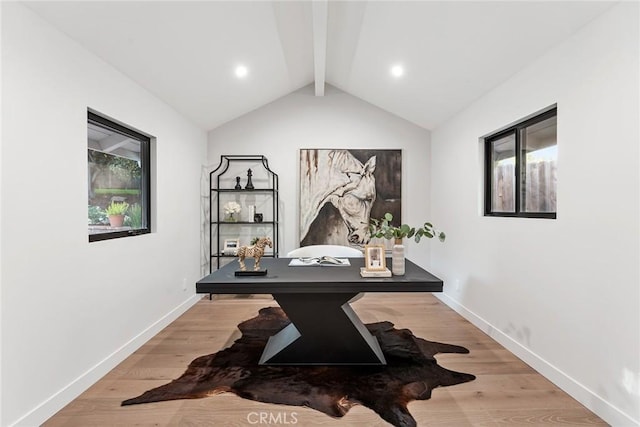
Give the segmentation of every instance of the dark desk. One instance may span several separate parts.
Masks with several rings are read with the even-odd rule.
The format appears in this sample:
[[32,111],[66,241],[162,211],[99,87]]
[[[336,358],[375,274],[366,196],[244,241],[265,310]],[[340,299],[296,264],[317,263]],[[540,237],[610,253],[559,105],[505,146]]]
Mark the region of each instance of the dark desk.
[[289,258],[262,258],[261,267],[268,270],[268,276],[234,276],[239,264],[233,262],[198,281],[196,285],[196,293],[233,294],[252,294],[271,293],[292,323],[270,338],[259,364],[276,365],[378,365],[386,363],[377,341],[368,331],[349,304],[350,299],[363,292],[442,292],[444,282],[410,261],[406,260],[405,275],[386,278],[362,278],[359,272],[364,263],[364,258],[350,258],[351,266],[326,266],[288,267]]

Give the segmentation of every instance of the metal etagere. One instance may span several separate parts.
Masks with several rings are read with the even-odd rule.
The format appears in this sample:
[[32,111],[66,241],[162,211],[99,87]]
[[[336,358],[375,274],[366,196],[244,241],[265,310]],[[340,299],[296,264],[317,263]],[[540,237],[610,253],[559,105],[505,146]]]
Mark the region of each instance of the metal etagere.
[[[279,239],[279,208],[278,175],[270,169],[267,158],[262,155],[221,155],[219,165],[209,174],[210,196],[210,272],[221,267],[221,261],[225,258],[234,258],[234,254],[224,253],[224,240],[223,236],[242,235],[246,238],[255,237],[252,233],[260,231],[265,235],[271,238],[273,245],[273,253],[265,253],[265,257],[278,257]],[[263,213],[264,219],[260,221],[244,216],[232,222],[227,219],[221,214],[224,204],[231,200],[241,202],[260,199],[262,209],[268,210]],[[247,179],[244,187],[240,184],[239,179]],[[241,171],[248,176],[236,176]],[[247,165],[255,169],[248,172]],[[249,244],[248,240],[240,244]],[[256,181],[254,186],[252,180]],[[245,205],[243,210],[249,206]]]

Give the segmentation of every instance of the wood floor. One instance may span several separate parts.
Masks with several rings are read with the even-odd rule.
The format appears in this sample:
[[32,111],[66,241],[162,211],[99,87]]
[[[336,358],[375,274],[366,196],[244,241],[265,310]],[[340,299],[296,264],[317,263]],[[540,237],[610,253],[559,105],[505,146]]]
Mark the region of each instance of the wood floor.
[[[216,352],[232,343],[241,335],[235,326],[242,321],[255,316],[259,308],[277,304],[267,296],[227,297],[212,300],[203,299],[76,399],[47,421],[44,426],[242,426],[265,425],[332,426],[389,426],[376,414],[363,406],[355,406],[340,420],[307,408],[268,404],[242,399],[229,392],[202,399],[163,402],[121,407],[121,401],[168,382],[180,376],[192,360],[199,356]],[[397,328],[409,328],[416,336],[429,340],[461,345],[469,349],[470,354],[448,354],[436,355],[440,365],[446,368],[476,375],[475,381],[454,386],[434,389],[431,400],[411,402],[408,409],[421,426],[575,425],[607,425],[602,420],[431,295],[427,294],[369,294],[352,305],[365,323],[387,320],[393,322]]]

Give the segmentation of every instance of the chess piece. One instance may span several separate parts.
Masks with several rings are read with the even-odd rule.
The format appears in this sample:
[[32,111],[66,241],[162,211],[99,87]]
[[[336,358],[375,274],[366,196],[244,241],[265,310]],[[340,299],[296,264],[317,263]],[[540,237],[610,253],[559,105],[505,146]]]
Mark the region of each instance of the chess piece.
[[252,173],[251,169],[248,169],[247,176],[247,183],[245,187],[246,190],[253,190],[254,188],[253,184],[252,183]]
[[242,179],[238,176],[237,178],[236,176],[236,184],[234,188],[236,190],[241,190],[242,188],[240,184],[240,179]]

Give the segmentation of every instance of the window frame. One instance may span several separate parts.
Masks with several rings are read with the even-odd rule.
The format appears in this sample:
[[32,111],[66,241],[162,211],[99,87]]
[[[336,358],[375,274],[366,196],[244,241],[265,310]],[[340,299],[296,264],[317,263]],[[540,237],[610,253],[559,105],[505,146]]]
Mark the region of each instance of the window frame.
[[151,141],[152,137],[130,127],[103,116],[88,108],[87,115],[87,124],[93,124],[135,139],[140,142],[140,166],[142,171],[141,178],[141,197],[143,216],[143,227],[133,230],[120,230],[109,232],[93,234],[88,234],[88,238],[89,242],[100,241],[146,234],[151,233]]
[[[484,216],[498,217],[536,218],[553,219],[557,219],[557,207],[555,212],[530,212],[522,211],[521,200],[523,196],[522,192],[523,176],[521,172],[526,161],[526,153],[523,152],[521,132],[531,126],[543,121],[557,116],[557,106],[554,105],[532,116],[482,138],[484,143]],[[493,174],[492,155],[492,143],[511,134],[515,136],[515,187],[514,212],[493,212],[492,205],[493,196],[492,191],[493,186],[492,178]],[[557,132],[556,134],[556,146],[557,144]]]

